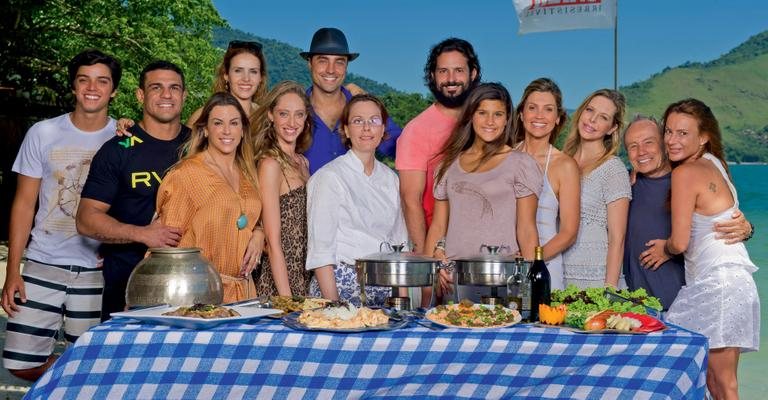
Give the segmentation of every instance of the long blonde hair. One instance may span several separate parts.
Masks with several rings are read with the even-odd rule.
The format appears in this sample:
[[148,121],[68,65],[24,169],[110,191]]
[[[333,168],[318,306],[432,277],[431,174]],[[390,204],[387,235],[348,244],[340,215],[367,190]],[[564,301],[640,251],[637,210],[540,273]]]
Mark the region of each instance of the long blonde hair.
[[187,152],[176,165],[187,159],[191,158],[209,148],[209,141],[205,134],[205,130],[213,108],[219,106],[231,106],[235,107],[240,115],[243,131],[241,140],[236,150],[235,161],[238,167],[248,181],[252,184],[254,188],[258,189],[257,175],[255,169],[252,140],[249,125],[249,119],[239,102],[233,95],[227,92],[217,92],[212,95],[203,107],[202,111],[200,116],[194,124],[192,134],[187,142],[182,148]]
[[610,89],[599,89],[588,96],[581,104],[573,116],[570,129],[563,148],[563,152],[572,157],[573,157],[581,145],[581,137],[579,131],[579,121],[582,114],[593,98],[600,96],[607,98],[615,105],[616,111],[613,116],[613,125],[615,129],[610,135],[606,135],[603,139],[603,143],[605,150],[599,159],[591,165],[585,167],[581,175],[585,175],[598,167],[607,160],[618,152],[621,144],[620,136],[624,125],[624,117],[626,105],[625,98],[620,92]]
[[257,109],[251,120],[251,128],[254,139],[255,161],[268,157],[275,159],[282,168],[298,168],[294,161],[280,148],[273,122],[269,118],[269,113],[273,112],[279,100],[285,95],[291,93],[298,95],[304,104],[306,112],[306,119],[302,131],[297,138],[296,147],[296,153],[302,154],[308,150],[312,142],[312,118],[310,114],[311,105],[303,87],[294,81],[283,81],[276,85],[265,98],[264,104]]

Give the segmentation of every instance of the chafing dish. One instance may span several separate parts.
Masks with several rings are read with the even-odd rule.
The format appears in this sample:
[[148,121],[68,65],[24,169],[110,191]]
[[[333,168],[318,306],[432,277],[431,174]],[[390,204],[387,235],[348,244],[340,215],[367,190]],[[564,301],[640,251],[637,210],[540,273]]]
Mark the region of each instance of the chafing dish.
[[435,279],[435,271],[439,264],[439,260],[412,253],[403,252],[405,246],[399,245],[391,245],[387,243],[381,243],[389,249],[389,251],[382,251],[381,245],[380,252],[369,255],[356,260],[356,267],[362,295],[364,301],[365,285],[380,286],[388,286],[393,288],[393,297],[387,302],[392,306],[403,309],[410,309],[410,299],[406,297],[395,297],[399,294],[397,288],[404,287],[416,287],[433,286]]

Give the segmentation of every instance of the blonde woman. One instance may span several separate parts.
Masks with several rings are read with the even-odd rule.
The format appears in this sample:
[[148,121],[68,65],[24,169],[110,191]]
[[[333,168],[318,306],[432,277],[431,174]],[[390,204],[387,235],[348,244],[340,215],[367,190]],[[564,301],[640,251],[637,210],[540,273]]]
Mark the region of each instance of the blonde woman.
[[307,238],[306,184],[309,177],[308,161],[303,154],[310,146],[312,138],[312,121],[309,117],[310,104],[303,88],[294,82],[287,81],[279,83],[265,98],[264,106],[258,109],[254,117],[253,127],[256,139],[256,156],[261,197],[263,202],[262,221],[267,240],[268,256],[264,257],[262,266],[256,277],[259,295],[306,295],[309,285],[309,274],[305,269]]
[[515,130],[516,149],[527,153],[533,157],[544,175],[543,186],[538,202],[536,219],[540,243],[543,247],[545,261],[550,274],[552,289],[564,289],[564,282],[562,252],[574,243],[579,228],[580,206],[580,172],[577,164],[571,157],[557,149],[554,144],[567,118],[562,102],[562,93],[555,82],[547,78],[540,78],[531,82],[525,89],[520,103],[517,108],[518,123]]
[[256,228],[261,209],[253,163],[253,153],[247,116],[235,97],[228,93],[216,93],[208,101],[194,127],[193,133],[187,145],[187,153],[165,176],[159,189],[156,208],[160,219],[166,225],[180,228],[183,232],[178,247],[199,247],[206,258],[214,264],[221,276],[224,288],[224,303],[256,297],[256,293],[251,274],[259,259],[264,236]]
[[607,286],[612,287],[626,286],[620,278],[629,203],[632,196],[628,172],[621,160],[616,156],[619,146],[625,108],[625,99],[617,90],[601,89],[589,95],[579,107],[573,117],[572,125],[562,152],[574,158],[581,172],[580,217],[579,228],[575,243],[563,254],[565,285],[572,283],[582,288]]

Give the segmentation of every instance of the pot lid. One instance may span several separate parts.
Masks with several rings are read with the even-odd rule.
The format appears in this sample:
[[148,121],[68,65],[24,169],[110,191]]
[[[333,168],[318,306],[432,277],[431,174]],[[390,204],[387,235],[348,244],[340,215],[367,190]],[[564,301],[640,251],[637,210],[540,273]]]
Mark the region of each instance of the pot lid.
[[491,262],[498,263],[515,263],[519,260],[524,262],[523,258],[515,254],[509,253],[509,246],[503,245],[499,246],[495,245],[486,245],[484,244],[480,246],[480,252],[475,255],[464,257],[459,257],[454,260],[458,263],[470,262],[475,263]]
[[[359,263],[375,262],[373,263],[384,262],[397,262],[420,263],[439,263],[439,260],[416,253],[412,252],[404,252],[405,245],[390,245],[386,242],[381,245],[386,244],[390,251],[382,251],[364,256],[355,261]],[[380,251],[382,248],[380,245]]]

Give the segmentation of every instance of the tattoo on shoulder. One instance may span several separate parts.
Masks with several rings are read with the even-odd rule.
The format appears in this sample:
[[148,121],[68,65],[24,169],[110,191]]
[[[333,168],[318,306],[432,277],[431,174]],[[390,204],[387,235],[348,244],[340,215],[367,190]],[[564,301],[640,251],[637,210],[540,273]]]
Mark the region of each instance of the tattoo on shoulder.
[[710,182],[708,186],[709,191],[715,193],[717,191],[717,187],[715,183],[714,182]]

